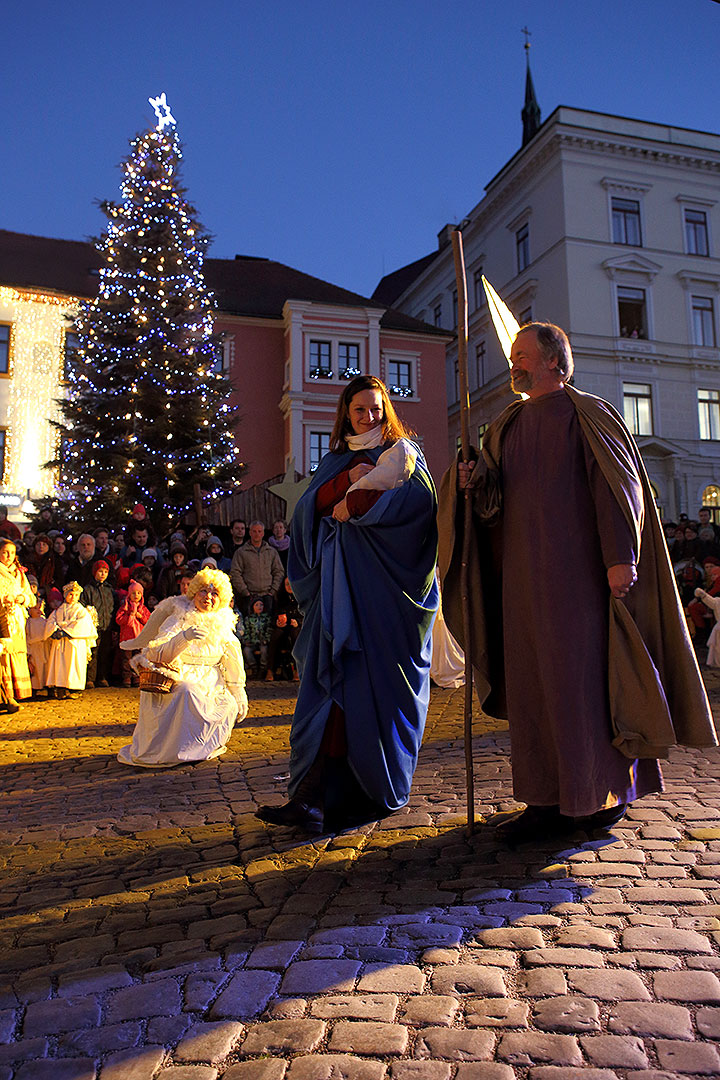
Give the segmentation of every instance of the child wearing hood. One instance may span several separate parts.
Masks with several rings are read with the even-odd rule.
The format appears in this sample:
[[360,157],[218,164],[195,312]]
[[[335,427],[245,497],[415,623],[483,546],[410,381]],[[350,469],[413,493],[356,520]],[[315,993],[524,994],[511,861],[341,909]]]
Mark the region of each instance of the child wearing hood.
[[[144,592],[143,587],[138,581],[130,580],[128,587],[127,597],[121,605],[116,615],[116,621],[120,628],[120,642],[129,641],[138,635],[150,617],[150,612],[144,603]],[[137,651],[124,651],[120,651],[122,678],[122,686],[127,687],[139,685],[139,680],[137,675],[130,665],[130,661]]]

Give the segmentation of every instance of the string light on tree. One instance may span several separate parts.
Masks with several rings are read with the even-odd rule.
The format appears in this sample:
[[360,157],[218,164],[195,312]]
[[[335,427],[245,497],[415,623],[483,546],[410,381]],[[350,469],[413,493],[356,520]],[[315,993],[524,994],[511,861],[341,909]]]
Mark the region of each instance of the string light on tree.
[[233,438],[236,413],[228,404],[231,387],[218,360],[220,343],[213,333],[215,302],[204,281],[203,258],[209,240],[179,181],[181,146],[165,94],[149,99],[157,117],[157,126],[134,139],[123,169],[120,202],[101,204],[108,221],[105,235],[96,243],[102,259],[98,297],[82,306],[76,324],[81,347],[78,360],[70,373],[70,391],[64,404],[62,469],[64,486],[72,493],[70,512],[85,520],[89,503],[99,520],[121,520],[137,501],[143,503],[160,530],[193,506],[194,485],[198,484],[211,500],[221,498],[238,486],[241,471]]

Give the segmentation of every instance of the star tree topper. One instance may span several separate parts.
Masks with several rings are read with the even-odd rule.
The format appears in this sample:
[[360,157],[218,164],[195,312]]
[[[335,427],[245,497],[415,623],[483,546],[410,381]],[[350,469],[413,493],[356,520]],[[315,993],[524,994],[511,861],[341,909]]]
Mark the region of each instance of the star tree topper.
[[157,130],[162,131],[165,126],[176,125],[176,121],[170,110],[166,100],[166,95],[164,91],[158,98],[149,98],[148,101],[152,106],[158,119]]

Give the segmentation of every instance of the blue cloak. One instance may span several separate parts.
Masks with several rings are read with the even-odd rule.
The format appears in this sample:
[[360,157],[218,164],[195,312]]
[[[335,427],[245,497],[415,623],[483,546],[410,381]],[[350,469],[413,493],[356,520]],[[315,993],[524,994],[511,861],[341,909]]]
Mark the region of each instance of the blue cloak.
[[[392,811],[407,803],[424,729],[429,698],[432,623],[439,603],[434,573],[437,555],[436,495],[434,483],[419,449],[415,471],[399,488],[384,492],[367,514],[342,523],[325,516],[315,528],[316,491],[349,466],[356,452],[328,453],[322,460],[310,485],[297,505],[291,522],[288,575],[304,619],[294,652],[302,676],[290,736],[291,751],[289,792],[291,796],[318,755],[333,700],[344,712],[349,765],[363,790],[372,800]],[[386,446],[363,452],[375,462]]]

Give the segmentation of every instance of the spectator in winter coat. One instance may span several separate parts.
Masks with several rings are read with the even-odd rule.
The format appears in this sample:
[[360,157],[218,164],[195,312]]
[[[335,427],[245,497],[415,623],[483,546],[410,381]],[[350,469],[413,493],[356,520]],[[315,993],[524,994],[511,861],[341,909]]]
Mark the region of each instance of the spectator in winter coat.
[[265,527],[261,521],[253,521],[250,526],[250,540],[235,552],[231,565],[230,576],[235,596],[239,603],[243,612],[249,612],[255,599],[263,599],[266,614],[271,612],[285,575],[278,553],[264,539]]
[[114,618],[116,605],[114,593],[108,582],[109,566],[105,560],[99,559],[93,564],[93,582],[86,586],[81,596],[81,602],[85,607],[94,609],[96,617],[97,642],[92,651],[88,666],[86,686],[91,687],[108,687],[112,668],[113,657],[112,650],[112,637],[114,629]]
[[[118,610],[116,616],[116,621],[120,628],[120,642],[128,641],[137,636],[150,617],[150,612],[143,602],[143,587],[139,582],[131,580],[128,587],[127,597]],[[130,666],[130,661],[135,651],[120,651],[122,675],[122,683],[124,687],[137,686],[139,681],[137,676]]]

